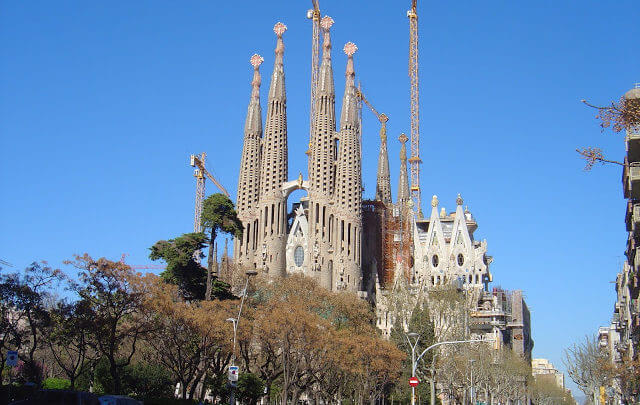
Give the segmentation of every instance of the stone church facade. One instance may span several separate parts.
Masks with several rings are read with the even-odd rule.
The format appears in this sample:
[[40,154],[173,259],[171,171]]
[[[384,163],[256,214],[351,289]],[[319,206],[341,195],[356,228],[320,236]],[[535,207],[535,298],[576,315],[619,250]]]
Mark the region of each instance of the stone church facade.
[[[266,118],[263,127],[260,97],[261,76],[258,68],[264,59],[255,54],[251,60],[254,70],[251,95],[247,113],[237,195],[237,212],[244,226],[244,235],[234,243],[234,261],[242,268],[252,268],[274,277],[295,273],[302,273],[317,279],[322,286],[333,291],[345,290],[359,293],[373,302],[381,289],[391,289],[402,279],[410,285],[428,287],[454,282],[480,289],[490,281],[489,262],[486,242],[473,239],[477,224],[469,211],[462,208],[462,199],[458,195],[456,212],[438,211],[438,199],[433,197],[431,216],[427,219],[415,217],[410,195],[407,166],[406,135],[401,135],[400,169],[396,203],[392,201],[386,127],[381,127],[376,190],[374,200],[363,200],[358,89],[355,85],[354,53],[358,49],[350,42],[343,48],[348,57],[345,73],[345,86],[340,117],[336,114],[334,78],[331,55],[332,47],[330,30],[334,20],[325,16],[321,22],[323,40],[313,128],[307,153],[308,165],[308,180],[301,175],[290,180],[288,170],[286,93],[284,67],[284,24],[279,23],[273,28],[276,35],[275,61],[268,94]],[[308,195],[292,204],[293,209],[288,213],[287,200],[292,191],[303,189]]]

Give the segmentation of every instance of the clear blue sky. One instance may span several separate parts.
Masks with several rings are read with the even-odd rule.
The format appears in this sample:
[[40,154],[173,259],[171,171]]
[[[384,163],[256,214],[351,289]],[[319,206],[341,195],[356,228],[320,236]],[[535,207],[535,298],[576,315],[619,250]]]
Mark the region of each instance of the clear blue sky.
[[[245,114],[250,92],[251,69],[248,60],[255,51],[265,56],[263,90],[268,86],[275,43],[272,27],[279,20],[287,24],[285,66],[288,94],[290,177],[306,171],[311,26],[305,15],[311,3],[303,1],[55,1],[4,2],[0,16],[0,192],[0,257],[20,268],[41,259],[57,265],[76,252],[115,258],[127,252],[129,264],[149,264],[147,248],[156,241],[192,230],[195,183],[188,162],[189,154],[207,151],[209,169],[235,196]],[[640,5],[634,0],[622,0],[611,4],[593,0],[571,1],[540,1],[438,2],[419,0],[422,188],[427,212],[431,194],[437,194],[446,208],[452,211],[459,191],[479,222],[476,238],[487,239],[493,257],[494,285],[525,290],[532,316],[536,357],[546,357],[559,367],[563,348],[609,322],[614,300],[613,280],[622,263],[626,237],[619,167],[599,167],[586,174],[574,148],[585,145],[600,145],[613,158],[621,159],[624,152],[623,136],[600,132],[593,111],[579,103],[583,97],[601,105],[617,98],[639,80]],[[347,40],[357,43],[356,74],[366,94],[379,111],[388,113],[394,188],[398,170],[398,133],[409,130],[409,86],[407,74],[408,26],[406,14],[410,1],[355,1],[321,0],[321,8],[337,22],[332,29],[337,92],[341,95],[346,57],[340,50]],[[365,197],[373,197],[378,143],[378,122],[364,110],[363,157]]]

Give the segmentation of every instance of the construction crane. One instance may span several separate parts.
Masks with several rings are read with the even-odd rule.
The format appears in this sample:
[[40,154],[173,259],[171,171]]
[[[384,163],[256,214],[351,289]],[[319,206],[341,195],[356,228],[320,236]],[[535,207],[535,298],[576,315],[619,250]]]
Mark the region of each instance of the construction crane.
[[387,115],[383,113],[379,113],[373,106],[366,98],[362,92],[361,88],[359,86],[356,90],[356,94],[359,99],[365,103],[374,114],[377,118],[381,124],[381,129],[386,135],[386,123],[389,119]]
[[320,19],[320,13],[318,0],[312,0],[312,4],[313,8],[307,11],[307,18],[312,21],[312,47],[311,70],[311,87],[310,110],[310,145],[307,154],[311,154],[311,138],[313,137],[313,133],[315,121],[316,103],[316,96],[319,77],[319,41]]
[[14,265],[4,260],[0,259],[0,265],[4,265],[10,267],[14,267]]
[[201,215],[202,213],[203,203],[205,196],[205,177],[210,179],[220,190],[224,194],[228,197],[230,196],[226,189],[206,170],[205,165],[206,153],[203,152],[199,155],[190,155],[190,165],[196,168],[194,171],[194,177],[196,177],[196,197],[195,204],[194,227],[194,232],[197,233],[202,232]]
[[[147,269],[148,270],[164,270],[166,269],[166,265],[130,265],[126,265],[133,270]],[[128,254],[129,253],[123,253],[121,256],[120,263],[125,264],[125,259]]]
[[409,160],[410,164],[411,178],[411,193],[414,205],[414,209],[420,218],[422,216],[421,205],[420,180],[420,168],[421,160],[419,156],[419,91],[418,68],[418,25],[417,0],[412,0],[412,8],[406,12],[409,20],[410,34],[409,59],[409,73],[411,88],[410,102],[411,118],[411,156]]

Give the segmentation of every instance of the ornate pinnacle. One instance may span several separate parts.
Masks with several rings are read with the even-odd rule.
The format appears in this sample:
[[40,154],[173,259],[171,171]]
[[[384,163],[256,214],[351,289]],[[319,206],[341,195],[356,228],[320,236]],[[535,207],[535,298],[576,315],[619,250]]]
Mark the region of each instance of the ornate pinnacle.
[[250,58],[250,62],[254,69],[254,74],[252,82],[252,98],[259,98],[259,88],[261,84],[261,78],[259,70],[260,65],[265,60],[260,55],[255,54]]
[[345,54],[350,58],[354,55],[358,48],[357,47],[354,43],[350,42],[346,43],[343,49]]
[[287,26],[281,22],[277,22],[279,23],[276,23],[273,29],[275,34],[280,38],[284,33],[287,29]]
[[459,206],[463,205],[463,200],[460,194],[458,193],[456,201],[456,204]]
[[405,144],[408,140],[408,136],[407,138],[406,134],[402,133],[399,137],[398,139],[401,143]]
[[433,195],[431,203],[432,208],[433,207],[437,207],[439,202],[438,199],[437,195]]
[[258,70],[259,66],[263,63],[264,59],[264,58],[257,54],[255,54],[250,58],[250,62],[252,66],[253,66],[255,70]]
[[334,20],[330,17],[328,16],[324,16],[326,17],[323,17],[320,23],[320,25],[323,29],[328,31],[332,26],[334,24]]

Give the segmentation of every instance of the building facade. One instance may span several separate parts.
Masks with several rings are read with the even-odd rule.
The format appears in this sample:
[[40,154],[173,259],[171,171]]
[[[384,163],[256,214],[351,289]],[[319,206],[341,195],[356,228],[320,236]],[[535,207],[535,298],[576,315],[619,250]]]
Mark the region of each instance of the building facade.
[[[363,201],[360,113],[361,95],[355,84],[354,55],[358,47],[348,42],[343,49],[347,57],[340,115],[336,114],[336,98],[332,62],[331,17],[324,17],[320,23],[323,38],[314,119],[306,155],[308,171],[306,179],[301,172],[291,179],[288,169],[287,99],[285,81],[284,42],[285,24],[277,23],[274,28],[276,36],[275,58],[268,91],[266,115],[263,122],[260,94],[262,57],[255,55],[250,59],[253,69],[250,98],[244,128],[244,138],[237,191],[237,211],[244,228],[243,236],[234,242],[233,261],[239,269],[254,269],[272,278],[298,273],[314,278],[327,290],[353,292],[375,304],[378,312],[378,325],[387,335],[395,320],[390,301],[402,291],[407,292],[410,301],[415,303],[431,289],[454,285],[466,294],[475,335],[496,338],[530,359],[531,347],[529,313],[520,291],[510,295],[508,306],[499,292],[487,290],[492,278],[489,267],[493,259],[487,252],[487,241],[475,239],[474,234],[479,225],[458,194],[454,211],[448,213],[436,196],[432,197],[430,218],[416,216],[409,188],[406,135],[399,135],[400,149],[397,197],[395,203],[392,198],[385,119],[381,119],[380,140],[375,198]],[[308,194],[298,201],[287,201],[294,190],[303,190]]]

